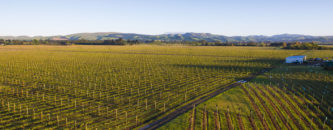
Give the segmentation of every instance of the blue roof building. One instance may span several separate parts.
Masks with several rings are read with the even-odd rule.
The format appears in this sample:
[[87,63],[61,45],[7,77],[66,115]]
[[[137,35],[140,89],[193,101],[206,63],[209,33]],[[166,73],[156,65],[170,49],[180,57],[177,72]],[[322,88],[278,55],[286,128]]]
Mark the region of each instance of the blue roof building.
[[288,63],[304,63],[302,62],[306,61],[306,56],[304,55],[300,55],[296,56],[291,56],[287,57],[285,62]]

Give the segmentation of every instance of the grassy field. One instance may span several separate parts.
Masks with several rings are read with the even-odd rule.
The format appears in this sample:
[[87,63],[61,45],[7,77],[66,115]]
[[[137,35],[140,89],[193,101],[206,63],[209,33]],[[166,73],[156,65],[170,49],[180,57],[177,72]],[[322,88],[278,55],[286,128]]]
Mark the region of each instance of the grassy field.
[[[332,55],[332,51],[318,51],[284,50],[274,48],[256,47],[202,47],[180,46],[157,46],[140,45],[136,46],[0,46],[0,129],[24,129],[67,128],[71,129],[78,128],[108,128],[117,129],[134,128],[152,121],[164,114],[200,96],[224,87],[228,84],[235,82],[263,69],[280,64],[286,56],[301,54],[324,57],[328,54]],[[204,104],[197,107],[195,122],[200,123],[202,116],[211,117],[206,121],[207,127],[213,128],[212,121],[217,104],[222,123],[226,117],[232,122],[237,122],[238,113],[244,120],[244,127],[249,128],[250,124],[246,117],[250,114],[258,128],[263,128],[257,113],[253,112],[253,104],[248,97],[252,96],[256,105],[260,99],[253,94],[262,92],[255,89],[246,88],[266,87],[266,79],[258,77],[258,83],[249,83],[242,87],[234,88],[207,102],[205,115],[199,114],[203,109]],[[281,80],[281,76],[292,79],[295,75],[283,67],[278,68],[285,71],[282,76],[280,70],[271,72],[276,80],[269,81],[273,87],[263,91],[268,94],[269,89],[274,93],[283,92],[281,87],[287,80]],[[332,82],[327,79],[333,79],[330,74],[324,72],[318,73],[315,68],[309,74],[301,71],[295,74],[309,79],[309,83],[314,85]],[[189,128],[187,113],[168,124],[162,128]],[[316,121],[323,123],[322,117],[326,112],[315,106],[316,111],[310,112]],[[318,96],[312,96],[308,97],[308,93],[302,93],[293,86],[294,93],[306,95],[306,101],[314,100],[312,105],[317,106]],[[264,106],[258,105],[259,111],[267,113],[263,117],[270,128],[274,128],[265,108]],[[287,106],[288,108],[293,106],[299,108],[300,113],[309,123],[310,117],[296,103],[290,100],[293,105]],[[292,112],[293,116],[300,122],[304,121],[296,113]],[[279,113],[273,107],[267,104],[272,114]],[[328,100],[321,104],[324,107],[332,105]],[[296,124],[289,123],[291,128],[299,128]],[[321,128],[316,123],[312,123],[313,128]],[[279,118],[276,123],[283,126]],[[301,124],[301,128],[305,128],[306,124]],[[312,83],[313,78],[320,78]],[[240,127],[234,123],[232,127]],[[326,82],[321,81],[326,76]],[[321,87],[318,91],[326,90]],[[288,113],[281,112],[284,116]],[[195,124],[196,128],[202,127]],[[281,110],[280,106],[276,106]]]
[[[300,65],[291,65],[281,64],[271,71],[259,76],[250,82],[246,83],[241,86],[234,88],[211,99],[205,103],[198,106],[193,110],[182,115],[160,128],[161,129],[248,129],[331,129],[333,126],[332,118],[333,120],[333,72],[325,71],[320,67]],[[333,51],[309,51],[304,53],[311,57],[319,57],[324,58],[328,56],[332,56]]]

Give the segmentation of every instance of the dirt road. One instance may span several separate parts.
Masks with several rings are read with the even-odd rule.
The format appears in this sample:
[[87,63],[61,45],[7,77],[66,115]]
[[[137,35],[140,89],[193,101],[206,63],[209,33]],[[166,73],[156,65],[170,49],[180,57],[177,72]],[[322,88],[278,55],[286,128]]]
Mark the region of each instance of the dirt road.
[[[198,106],[197,105],[206,101],[216,96],[221,93],[226,91],[234,87],[241,85],[241,83],[237,82],[217,90],[211,93],[189,103],[182,107],[175,110],[162,118],[144,126],[138,129],[143,130],[149,130],[156,129],[170,121],[174,119],[180,115],[190,110],[192,110],[194,105]],[[271,70],[273,68],[265,68],[260,72],[253,74],[247,78],[242,80],[249,81],[253,79],[257,76],[261,74]]]

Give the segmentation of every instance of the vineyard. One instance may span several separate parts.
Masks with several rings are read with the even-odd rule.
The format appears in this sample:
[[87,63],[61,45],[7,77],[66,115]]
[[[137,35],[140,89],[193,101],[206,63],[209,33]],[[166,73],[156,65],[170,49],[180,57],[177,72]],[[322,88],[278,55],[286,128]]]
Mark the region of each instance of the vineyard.
[[[282,50],[273,48],[255,47],[206,47],[174,46],[158,46],[138,45],[136,46],[0,46],[0,129],[30,129],[61,128],[73,129],[77,128],[86,129],[98,128],[127,129],[136,128],[153,121],[195,99],[220,89],[252,74],[281,63],[286,56],[307,53],[315,55],[333,54],[329,51],[319,52],[292,50]],[[301,70],[293,72],[286,67],[281,67],[258,78],[253,82],[233,89],[217,97],[229,98],[227,93],[232,96],[232,100],[236,100],[240,103],[235,105],[234,101],[225,104],[223,100],[209,100],[211,107],[203,104],[178,118],[185,120],[178,123],[186,129],[203,128],[207,129],[216,128],[225,128],[232,129],[237,127],[241,129],[254,128],[269,129],[276,128],[282,129],[307,128],[316,129],[332,127],[332,113],[331,109],[332,103],[332,74],[323,72],[319,73],[314,69],[307,72]],[[169,123],[164,128],[174,126],[173,122]]]
[[[237,129],[243,130],[246,129],[331,129],[333,126],[333,101],[332,103],[333,95],[333,72],[323,71],[321,67],[307,66],[281,65],[271,71],[259,76],[250,82],[244,84],[228,91],[213,98],[205,103],[194,107],[193,110],[184,114],[159,129],[230,129],[228,130]],[[332,52],[327,51],[310,51],[305,53],[310,56],[323,57]]]

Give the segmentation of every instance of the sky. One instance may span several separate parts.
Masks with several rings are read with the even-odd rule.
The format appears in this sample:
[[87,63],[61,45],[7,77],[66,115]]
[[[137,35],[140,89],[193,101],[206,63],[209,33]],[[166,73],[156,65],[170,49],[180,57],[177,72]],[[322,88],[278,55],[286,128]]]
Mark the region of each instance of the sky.
[[219,34],[229,36],[264,35],[271,35],[288,33],[321,36],[333,35],[333,0],[0,0],[0,35],[5,36],[12,35],[16,36],[23,35],[34,36],[41,35],[45,36],[58,35],[62,35],[85,32],[118,32],[129,33],[152,34],[177,33],[190,32]]

